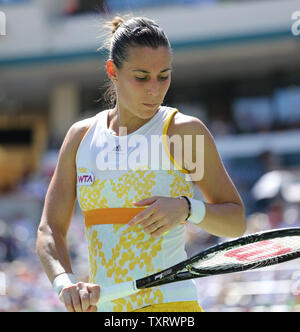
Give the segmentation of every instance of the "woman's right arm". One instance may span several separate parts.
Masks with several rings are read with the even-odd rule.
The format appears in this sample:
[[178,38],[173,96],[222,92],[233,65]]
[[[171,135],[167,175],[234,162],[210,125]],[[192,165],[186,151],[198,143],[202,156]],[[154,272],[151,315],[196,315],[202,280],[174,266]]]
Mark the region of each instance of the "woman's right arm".
[[[76,199],[76,164],[75,162],[77,149],[84,135],[88,129],[89,121],[85,120],[73,125],[68,132],[60,150],[58,161],[56,168],[48,189],[46,196],[40,224],[38,229],[36,249],[51,284],[57,276],[66,273],[72,273],[71,261],[68,252],[66,238],[74,210]],[[100,294],[100,290],[99,286],[80,282],[64,289],[60,292],[60,298],[65,304],[68,311],[95,311],[95,305],[99,299]],[[91,303],[89,293],[92,293]]]

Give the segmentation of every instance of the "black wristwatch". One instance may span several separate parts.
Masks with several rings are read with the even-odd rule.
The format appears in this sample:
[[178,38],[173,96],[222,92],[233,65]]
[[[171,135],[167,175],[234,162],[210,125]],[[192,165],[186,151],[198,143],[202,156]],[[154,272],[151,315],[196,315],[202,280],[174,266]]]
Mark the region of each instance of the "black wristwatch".
[[185,199],[188,203],[188,205],[189,209],[187,219],[186,217],[185,221],[188,220],[191,214],[191,204],[189,198],[186,196],[181,196],[177,198],[181,199]]

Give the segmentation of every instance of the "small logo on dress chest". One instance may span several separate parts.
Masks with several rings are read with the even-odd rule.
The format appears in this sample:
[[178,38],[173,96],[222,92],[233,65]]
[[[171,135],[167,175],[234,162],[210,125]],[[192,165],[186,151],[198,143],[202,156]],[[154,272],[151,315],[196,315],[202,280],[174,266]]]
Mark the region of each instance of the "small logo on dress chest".
[[91,185],[93,184],[95,179],[94,175],[90,172],[86,172],[88,173],[82,173],[77,176],[77,185],[80,186],[86,186]]
[[113,150],[115,152],[121,152],[121,147],[119,144],[115,146]]

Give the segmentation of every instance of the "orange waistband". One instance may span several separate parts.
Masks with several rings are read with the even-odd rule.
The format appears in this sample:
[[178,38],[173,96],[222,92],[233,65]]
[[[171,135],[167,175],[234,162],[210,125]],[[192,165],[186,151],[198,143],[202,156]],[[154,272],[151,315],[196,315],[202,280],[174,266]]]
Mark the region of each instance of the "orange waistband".
[[104,208],[102,209],[98,209],[87,211],[83,211],[85,219],[85,226],[104,224],[127,224],[135,216],[147,208]]

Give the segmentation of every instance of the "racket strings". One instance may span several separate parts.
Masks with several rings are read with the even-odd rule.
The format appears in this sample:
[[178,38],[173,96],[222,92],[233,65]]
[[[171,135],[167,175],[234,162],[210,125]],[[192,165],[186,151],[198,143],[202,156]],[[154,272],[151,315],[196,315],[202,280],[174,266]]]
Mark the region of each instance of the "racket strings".
[[285,237],[276,238],[268,240],[264,240],[237,246],[218,251],[210,254],[198,261],[190,265],[188,270],[191,273],[199,275],[208,270],[229,270],[238,265],[246,267],[251,265],[251,269],[276,264],[279,262],[294,256],[300,256],[300,236],[287,236]]

